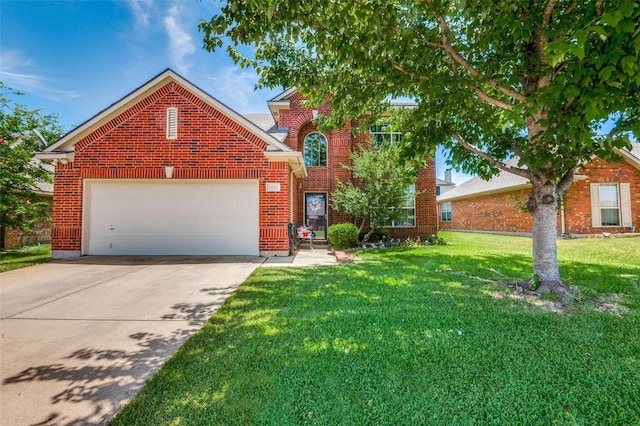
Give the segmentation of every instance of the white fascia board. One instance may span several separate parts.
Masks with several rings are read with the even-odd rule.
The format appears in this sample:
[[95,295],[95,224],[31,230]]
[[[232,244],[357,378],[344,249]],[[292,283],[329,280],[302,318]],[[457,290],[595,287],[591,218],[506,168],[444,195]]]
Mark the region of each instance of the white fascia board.
[[291,96],[297,92],[297,87],[291,87],[270,100],[266,103],[269,103],[288,100]]
[[636,158],[636,157],[626,150],[622,150],[616,149],[615,151],[618,155],[622,156],[625,160],[633,166],[638,169],[640,169],[640,159]]
[[302,178],[307,177],[308,173],[305,165],[302,153],[297,151],[281,152],[269,151],[265,151],[264,154],[266,158],[270,161],[278,162],[282,162],[287,161],[289,164],[293,172],[297,177]]
[[290,109],[290,99],[297,91],[297,87],[293,87],[284,91],[275,97],[268,101],[267,100],[267,105],[272,116],[277,124],[279,126],[279,113],[281,109]]
[[42,152],[35,153],[34,157],[39,160],[44,161],[58,161],[65,160],[69,162],[73,162],[75,154],[73,151],[65,152],[59,152],[61,151],[53,152],[44,151]]
[[267,102],[267,105],[272,116],[277,125],[279,125],[279,123],[280,115],[279,117],[280,110],[285,109],[289,109],[290,107],[290,103],[287,99],[287,101]]

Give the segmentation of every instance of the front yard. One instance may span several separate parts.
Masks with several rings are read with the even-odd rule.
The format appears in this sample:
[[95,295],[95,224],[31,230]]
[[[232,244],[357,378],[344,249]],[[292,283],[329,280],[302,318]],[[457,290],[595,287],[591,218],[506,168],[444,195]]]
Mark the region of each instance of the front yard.
[[531,239],[524,238],[442,232],[449,245],[361,253],[361,263],[305,269],[258,269],[215,314],[204,328],[178,351],[116,418],[112,424],[184,424],[378,424],[640,424],[640,238],[559,241],[562,275],[579,289],[580,302],[558,313],[550,300],[539,303],[516,296],[502,283],[529,277]]
[[47,262],[51,260],[51,249],[50,245],[44,245],[40,246],[35,246],[12,250],[0,251],[0,273],[33,265]]

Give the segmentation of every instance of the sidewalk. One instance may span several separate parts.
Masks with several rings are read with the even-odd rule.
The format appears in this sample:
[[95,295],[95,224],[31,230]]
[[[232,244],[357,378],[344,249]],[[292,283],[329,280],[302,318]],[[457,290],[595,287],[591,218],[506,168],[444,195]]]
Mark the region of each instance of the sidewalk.
[[322,247],[318,247],[313,249],[299,249],[295,256],[279,257],[268,257],[260,267],[296,267],[313,266],[336,265],[338,264],[331,248]]

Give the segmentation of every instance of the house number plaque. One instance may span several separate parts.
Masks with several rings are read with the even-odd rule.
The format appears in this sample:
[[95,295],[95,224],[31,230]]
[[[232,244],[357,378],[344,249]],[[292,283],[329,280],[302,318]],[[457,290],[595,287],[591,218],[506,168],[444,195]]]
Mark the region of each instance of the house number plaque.
[[266,192],[280,192],[280,183],[266,183]]

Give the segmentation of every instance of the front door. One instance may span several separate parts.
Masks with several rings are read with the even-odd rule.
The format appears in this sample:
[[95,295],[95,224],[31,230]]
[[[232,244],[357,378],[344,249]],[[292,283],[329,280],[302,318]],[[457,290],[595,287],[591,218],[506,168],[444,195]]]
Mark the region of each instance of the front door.
[[305,193],[305,224],[309,226],[315,233],[316,239],[326,239],[326,231],[327,223],[326,219],[327,215],[327,193]]

